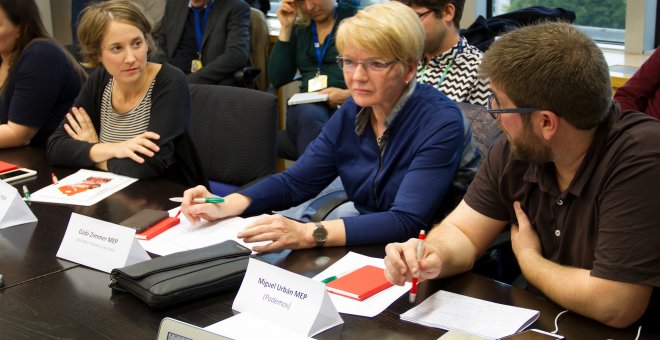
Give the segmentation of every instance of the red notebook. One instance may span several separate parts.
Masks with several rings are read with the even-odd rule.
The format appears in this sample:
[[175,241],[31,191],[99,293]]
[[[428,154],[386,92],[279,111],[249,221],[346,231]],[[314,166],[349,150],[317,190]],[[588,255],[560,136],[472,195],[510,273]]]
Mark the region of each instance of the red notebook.
[[2,161],[0,161],[0,173],[6,172],[12,170],[18,169],[18,166],[14,164]]
[[177,217],[168,217],[158,222],[144,231],[140,233],[136,233],[135,236],[138,239],[144,240],[148,240],[156,236],[174,226],[180,223],[180,219]]
[[362,301],[379,292],[393,285],[385,278],[384,269],[368,265],[358,269],[327,284],[326,289],[330,292],[350,298]]

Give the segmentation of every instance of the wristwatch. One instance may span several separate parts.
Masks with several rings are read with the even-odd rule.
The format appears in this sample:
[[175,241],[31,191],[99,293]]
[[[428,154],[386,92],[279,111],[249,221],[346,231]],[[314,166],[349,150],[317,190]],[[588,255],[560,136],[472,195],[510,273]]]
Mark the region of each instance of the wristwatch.
[[327,229],[319,222],[314,222],[314,223],[316,227],[313,232],[313,237],[317,244],[316,246],[320,248],[321,247],[323,247],[327,239]]

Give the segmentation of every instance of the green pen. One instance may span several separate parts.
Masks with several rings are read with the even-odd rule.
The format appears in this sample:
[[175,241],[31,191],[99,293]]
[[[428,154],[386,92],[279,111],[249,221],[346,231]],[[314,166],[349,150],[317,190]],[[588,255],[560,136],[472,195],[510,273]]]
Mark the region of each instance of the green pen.
[[[206,198],[195,198],[193,199],[193,203],[222,203],[226,200],[222,197],[208,197]],[[173,197],[168,200],[175,202],[179,202],[179,203],[183,202],[183,197]]]
[[347,272],[340,274],[331,276],[327,278],[322,280],[321,282],[325,284],[326,284],[339,278],[346,275],[349,272]]
[[31,197],[30,198],[30,193],[25,184],[24,186],[23,184],[22,189],[24,193],[24,197],[25,201],[30,201]]

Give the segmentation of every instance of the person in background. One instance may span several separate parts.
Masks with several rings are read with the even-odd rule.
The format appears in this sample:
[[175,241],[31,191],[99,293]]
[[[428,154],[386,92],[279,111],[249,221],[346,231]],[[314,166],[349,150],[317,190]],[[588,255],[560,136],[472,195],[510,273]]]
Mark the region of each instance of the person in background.
[[633,110],[643,112],[660,120],[660,49],[656,48],[655,52],[648,59],[626,83],[616,91],[614,98],[620,105],[622,110]]
[[57,127],[73,103],[84,81],[84,71],[64,49],[50,37],[43,25],[38,8],[34,0],[0,0],[0,149],[28,145],[45,147],[48,138]]
[[244,0],[168,0],[157,36],[158,43],[164,54],[164,61],[168,62],[182,70],[187,75],[188,83],[222,85],[235,85],[233,74],[247,65],[249,53],[249,21],[250,7]]
[[147,55],[153,52],[155,48],[150,32],[150,24],[136,4],[125,0],[112,0],[91,5],[85,9],[81,15],[78,31],[83,59],[87,67],[98,67],[86,82],[73,107],[49,141],[47,152],[50,161],[56,165],[76,167],[92,167],[135,178],[163,177],[176,179],[187,185],[207,183],[198,157],[190,136],[191,126],[191,105],[188,85],[182,72],[168,64],[156,64],[147,61]]
[[190,221],[213,220],[230,216],[268,212],[297,205],[314,197],[339,175],[349,198],[357,210],[354,216],[314,223],[304,223],[288,219],[280,215],[264,215],[237,235],[247,242],[272,241],[267,245],[254,247],[254,251],[271,251],[279,249],[368,244],[383,244],[396,240],[404,240],[429,227],[437,216],[459,166],[464,140],[462,115],[455,103],[429,85],[415,83],[415,73],[423,48],[423,30],[415,12],[399,2],[371,5],[341,23],[337,31],[337,45],[340,55],[337,60],[351,95],[324,126],[319,136],[307,149],[294,165],[286,171],[269,177],[254,185],[228,196],[223,204],[192,204],[193,199],[211,195],[206,189],[200,186],[185,191],[181,210]]
[[659,321],[660,253],[657,248],[660,241],[660,209],[656,198],[660,188],[660,121],[634,111],[621,112],[612,101],[608,64],[596,43],[578,28],[566,23],[545,23],[518,29],[504,35],[494,42],[484,56],[480,72],[489,79],[493,93],[487,110],[498,122],[506,135],[493,146],[460,205],[429,233],[423,245],[424,254],[420,262],[416,258],[418,239],[386,245],[386,277],[394,284],[401,285],[415,274],[422,280],[449,276],[469,270],[507,224],[511,223],[511,245],[522,273],[532,289],[569,310],[614,327],[626,327],[636,322],[646,312],[647,325]]
[[350,95],[341,72],[336,63],[338,53],[335,45],[336,29],[342,20],[355,14],[356,8],[347,4],[336,6],[334,0],[283,0],[277,12],[281,27],[278,39],[274,46],[269,60],[268,77],[276,89],[292,81],[298,72],[301,76],[300,92],[316,92],[328,94],[327,102],[313,103],[294,105],[287,108],[285,130],[278,132],[277,141],[278,157],[296,160],[319,134],[323,126],[334,112]]
[[430,84],[455,101],[485,106],[491,93],[488,81],[478,76],[478,69],[483,56],[482,52],[475,47],[470,45],[465,38],[460,36],[460,22],[464,6],[465,0],[399,0],[409,6],[416,12],[421,21],[425,31],[425,41],[424,54],[417,71],[417,78],[419,82]]

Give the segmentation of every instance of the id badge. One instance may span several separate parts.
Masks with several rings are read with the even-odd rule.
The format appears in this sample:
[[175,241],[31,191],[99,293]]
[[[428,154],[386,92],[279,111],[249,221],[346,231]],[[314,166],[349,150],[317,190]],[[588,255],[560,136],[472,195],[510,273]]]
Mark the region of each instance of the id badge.
[[202,69],[202,64],[201,60],[197,59],[193,59],[191,63],[191,72],[194,73]]
[[308,92],[314,92],[327,88],[328,76],[326,75],[317,75],[317,76],[313,78],[308,81]]

